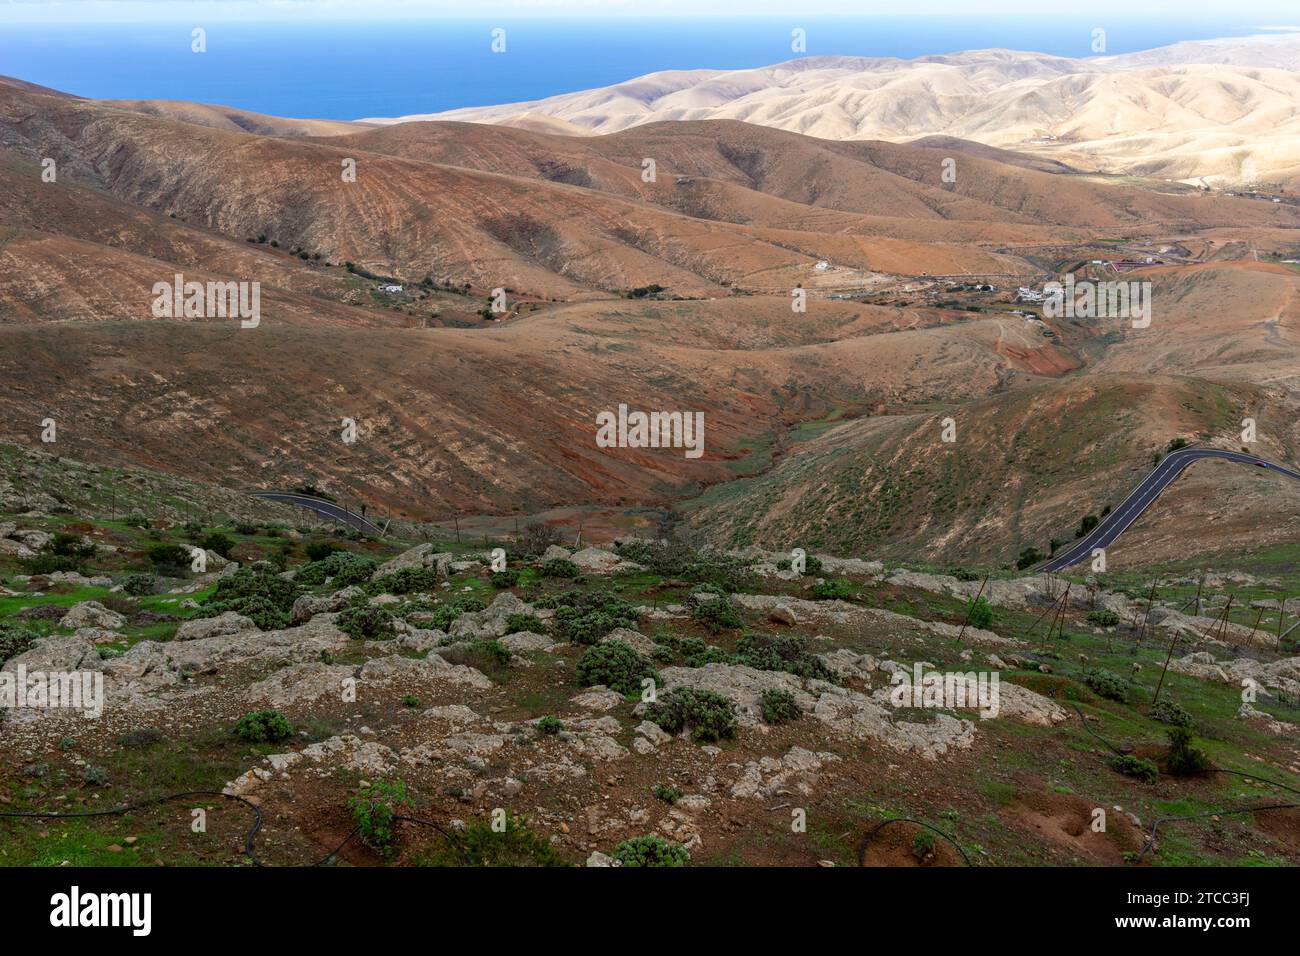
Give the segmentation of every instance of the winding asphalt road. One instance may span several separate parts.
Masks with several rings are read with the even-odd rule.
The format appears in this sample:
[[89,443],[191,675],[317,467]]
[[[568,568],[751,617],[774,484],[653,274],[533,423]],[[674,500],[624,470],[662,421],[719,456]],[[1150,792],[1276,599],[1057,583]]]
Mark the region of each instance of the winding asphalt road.
[[319,498],[294,493],[274,492],[252,492],[253,496],[267,500],[291,504],[311,510],[321,517],[337,521],[360,531],[382,537],[383,531],[363,516],[335,503]]
[[1208,458],[1219,458],[1267,469],[1300,481],[1300,473],[1285,467],[1248,454],[1212,448],[1188,447],[1169,453],[1123,502],[1101,521],[1092,531],[1062,554],[1040,565],[1041,570],[1052,572],[1061,571],[1090,557],[1093,549],[1106,547],[1120,537],[1128,528],[1185,469],[1195,461]]

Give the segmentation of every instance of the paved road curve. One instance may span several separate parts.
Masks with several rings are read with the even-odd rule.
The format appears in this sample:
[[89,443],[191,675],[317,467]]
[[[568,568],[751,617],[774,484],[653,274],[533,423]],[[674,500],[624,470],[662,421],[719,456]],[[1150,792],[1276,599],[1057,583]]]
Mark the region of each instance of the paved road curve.
[[1211,448],[1189,447],[1169,453],[1123,502],[1100,522],[1098,526],[1063,553],[1040,565],[1041,571],[1060,571],[1089,558],[1093,549],[1107,547],[1122,535],[1128,528],[1185,469],[1195,461],[1207,458],[1219,458],[1267,469],[1300,481],[1299,472],[1248,454]]
[[268,500],[286,503],[309,509],[321,517],[337,521],[360,531],[377,536],[382,536],[383,531],[363,516],[335,503],[319,498],[294,493],[272,492],[252,492],[253,496]]

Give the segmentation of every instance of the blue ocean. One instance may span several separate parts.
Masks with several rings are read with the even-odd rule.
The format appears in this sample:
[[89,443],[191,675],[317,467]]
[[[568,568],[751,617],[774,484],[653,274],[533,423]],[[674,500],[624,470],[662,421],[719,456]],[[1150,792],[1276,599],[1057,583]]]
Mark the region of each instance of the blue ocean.
[[[1091,56],[1093,21],[1080,18],[912,17],[803,18],[774,18],[433,20],[349,22],[327,21],[186,24],[0,24],[0,73],[91,98],[159,98],[222,104],[274,115],[341,119],[412,114],[538,98],[610,84],[657,70],[756,67],[791,59],[791,29],[806,30],[808,55],[914,56],[995,47],[1077,56]],[[1131,52],[1191,39],[1248,35],[1260,31],[1250,23],[1199,18],[1104,23],[1108,54]],[[191,29],[197,24],[207,31],[207,53],[191,53]],[[506,53],[491,52],[491,32],[498,27],[505,29]]]

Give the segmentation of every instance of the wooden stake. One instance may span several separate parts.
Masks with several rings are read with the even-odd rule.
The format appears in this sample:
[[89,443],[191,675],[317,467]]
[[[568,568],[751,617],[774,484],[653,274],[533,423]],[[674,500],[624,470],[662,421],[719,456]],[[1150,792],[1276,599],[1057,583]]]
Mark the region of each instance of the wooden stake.
[[1138,638],[1138,644],[1141,645],[1143,641],[1148,627],[1150,623],[1152,609],[1156,592],[1156,581],[1153,579],[1151,590],[1149,594],[1146,611]]
[[1172,657],[1173,652],[1178,640],[1178,633],[1175,631],[1171,640],[1168,653],[1161,673],[1155,693],[1152,700],[1151,708],[1153,709],[1159,698],[1167,670]]
[[987,572],[975,597],[968,606],[964,621],[960,631],[958,641],[962,641],[975,605],[981,597],[989,579],[989,575]]
[[1277,645],[1276,650],[1280,653],[1283,634],[1283,625],[1285,614],[1285,609],[1286,599],[1285,592],[1283,592],[1279,604],[1277,638]]

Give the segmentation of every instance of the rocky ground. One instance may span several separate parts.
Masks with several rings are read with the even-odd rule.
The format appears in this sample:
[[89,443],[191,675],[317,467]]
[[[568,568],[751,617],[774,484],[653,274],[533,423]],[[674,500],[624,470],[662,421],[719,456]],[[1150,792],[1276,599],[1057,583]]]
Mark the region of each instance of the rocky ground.
[[[254,853],[269,865],[330,861],[355,864],[566,863],[619,866],[645,857],[696,864],[949,865],[1300,862],[1300,812],[1226,813],[1300,794],[1206,769],[1229,768],[1300,788],[1300,658],[1290,638],[1278,649],[1260,631],[1134,597],[1093,580],[1068,583],[1052,575],[977,580],[818,555],[801,574],[783,553],[710,553],[636,540],[582,551],[499,542],[507,570],[492,572],[493,549],[410,542],[407,547],[268,525],[142,528],[33,513],[0,523],[9,573],[0,592],[0,673],[88,671],[103,679],[104,711],[96,720],[70,709],[27,707],[3,711],[0,810],[75,812],[198,790],[211,792],[99,818],[0,818],[0,860],[11,863],[243,864],[252,805],[264,814]],[[206,570],[177,577],[141,572],[161,544],[192,539],[208,545]],[[897,696],[923,673],[940,673],[971,691],[970,700]],[[29,573],[35,558],[89,547],[82,569]],[[359,823],[358,801],[423,821],[397,820],[387,836]],[[1181,721],[1206,765],[1187,773],[1167,734]],[[973,700],[980,676],[1000,678],[996,715]],[[261,735],[237,732],[245,715],[271,713],[284,724]],[[1224,808],[1208,820],[1162,824],[1152,848],[1142,852],[1155,820]],[[861,845],[868,831],[885,820],[900,820]]]

